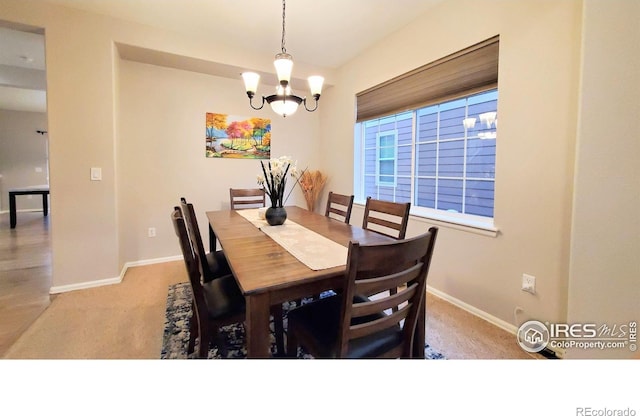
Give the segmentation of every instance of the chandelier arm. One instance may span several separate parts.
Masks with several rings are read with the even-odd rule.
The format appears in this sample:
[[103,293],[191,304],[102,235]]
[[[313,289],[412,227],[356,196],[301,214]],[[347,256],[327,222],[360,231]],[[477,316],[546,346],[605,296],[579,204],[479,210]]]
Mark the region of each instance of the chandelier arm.
[[263,108],[264,106],[265,101],[266,101],[264,96],[262,96],[262,102],[259,108],[254,106],[252,101],[253,97],[253,94],[250,94],[249,96],[250,102],[250,106],[255,110],[259,110]]
[[309,112],[313,112],[318,108],[318,104],[319,96],[317,98],[314,94],[315,107],[311,109],[307,107],[307,101],[306,97],[302,100],[305,109]]

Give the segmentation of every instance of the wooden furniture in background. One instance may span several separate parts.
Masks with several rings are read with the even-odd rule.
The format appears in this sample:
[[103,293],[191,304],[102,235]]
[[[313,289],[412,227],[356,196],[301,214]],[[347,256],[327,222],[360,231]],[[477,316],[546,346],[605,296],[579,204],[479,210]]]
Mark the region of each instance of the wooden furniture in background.
[[[340,294],[308,303],[288,312],[288,355],[295,357],[299,344],[315,358],[413,358],[412,344],[419,313],[424,307],[426,292],[426,280],[432,256],[438,229],[433,226],[428,232],[417,237],[388,243],[366,245],[355,242],[350,242],[345,283]],[[399,286],[403,288],[396,294],[388,293]],[[389,315],[385,311],[390,309],[394,310]]]
[[344,222],[348,224],[350,220],[354,197],[354,195],[350,195],[350,196],[329,192],[325,213],[325,216],[333,218],[332,214],[333,215],[337,215],[341,217]]
[[[345,277],[346,265],[315,271],[307,267],[255,226],[233,210],[223,210],[206,212],[210,224],[216,232],[239,286],[247,301],[247,316],[245,324],[247,331],[247,357],[269,357],[269,309],[271,305],[320,293],[324,291],[343,287]],[[331,219],[298,207],[287,207],[288,220],[295,222],[346,247],[350,241],[357,241],[363,244],[370,244],[395,241],[390,237]],[[419,316],[414,339],[414,356],[424,356],[425,334],[424,309]]]
[[[400,240],[405,238],[407,229],[410,209],[410,203],[398,203],[373,199],[367,196],[363,221],[363,228],[387,235],[393,238]],[[389,290],[392,295],[398,292],[393,288]],[[396,307],[393,312],[397,311]],[[371,228],[371,223],[374,228]]]
[[208,282],[218,277],[231,274],[231,270],[222,250],[210,250],[208,254],[205,251],[196,215],[193,204],[187,202],[183,196],[180,201],[181,203],[182,214],[187,228],[188,234],[191,244],[198,256],[201,266],[202,278],[204,282]]
[[42,195],[43,215],[46,216],[48,215],[48,197],[50,193],[49,186],[47,185],[41,185],[35,186],[21,188],[11,189],[9,191],[10,215],[10,228],[15,228],[17,223],[17,217],[16,196],[21,195]]
[[[181,206],[187,227],[188,231],[188,235],[197,258],[200,264],[199,271],[205,283],[224,276],[233,275],[223,250],[216,250],[206,253],[203,244],[193,205],[186,202],[185,198],[181,198]],[[270,309],[270,313],[273,317],[274,321],[276,344],[279,354],[284,355],[285,351],[284,346],[284,339],[283,316],[282,303],[272,305]]]
[[[207,358],[210,342],[218,335],[219,327],[245,321],[246,302],[232,275],[222,276],[205,283],[201,281],[201,269],[199,257],[191,243],[180,207],[175,207],[171,216],[175,231],[179,241],[190,283],[194,308],[190,321],[190,337],[188,345],[188,353],[191,354],[194,350],[196,338],[200,338],[198,353],[198,358]],[[225,345],[221,341],[220,346]]]
[[[252,188],[242,189],[230,188],[230,209],[234,210],[239,209],[247,209],[265,207],[266,205],[266,195],[264,190],[260,188]],[[209,239],[210,251],[215,251],[217,248],[217,238],[213,229],[209,226]]]
[[[411,203],[398,203],[374,199],[367,197],[362,227],[380,233],[384,234],[396,239],[405,239],[409,216],[410,207]],[[375,224],[373,229],[370,224]]]
[[259,188],[251,189],[238,189],[230,188],[230,207],[232,210],[239,209],[244,209],[261,207],[265,207],[266,203],[266,198],[264,190]]

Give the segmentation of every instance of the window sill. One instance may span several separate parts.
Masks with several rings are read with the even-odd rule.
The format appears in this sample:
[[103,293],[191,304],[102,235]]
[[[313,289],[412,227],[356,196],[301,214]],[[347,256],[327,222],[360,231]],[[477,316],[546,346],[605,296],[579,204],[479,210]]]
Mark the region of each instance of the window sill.
[[[494,238],[498,236],[499,230],[492,225],[481,221],[476,221],[472,219],[463,218],[450,216],[445,213],[426,213],[419,208],[411,207],[410,218],[423,223],[434,224],[440,226]],[[364,211],[364,203],[358,203],[354,202],[354,205],[361,207]]]

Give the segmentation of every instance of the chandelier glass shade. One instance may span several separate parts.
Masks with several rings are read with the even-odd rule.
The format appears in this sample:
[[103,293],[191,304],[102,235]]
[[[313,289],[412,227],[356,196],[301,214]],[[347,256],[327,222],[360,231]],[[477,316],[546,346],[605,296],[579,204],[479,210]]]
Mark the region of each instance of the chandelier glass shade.
[[[478,139],[495,139],[497,136],[495,129],[497,128],[497,112],[488,112],[477,115],[481,124],[483,129],[489,130],[489,131],[476,132]],[[474,117],[469,117],[462,120],[465,131],[469,130],[474,129],[477,119]]]
[[249,98],[251,107],[256,110],[261,110],[264,106],[265,102],[269,104],[274,112],[284,117],[294,114],[302,103],[305,109],[310,112],[315,111],[318,107],[318,101],[321,95],[324,77],[315,75],[308,78],[309,88],[314,101],[314,105],[311,109],[307,105],[307,98],[300,97],[292,93],[290,85],[293,63],[292,56],[286,52],[285,43],[285,0],[283,0],[281,53],[276,54],[274,64],[279,84],[276,88],[276,93],[268,96],[262,96],[262,102],[257,108],[253,102],[253,97],[256,95],[260,77],[260,75],[254,72],[246,72],[242,73],[246,92]]

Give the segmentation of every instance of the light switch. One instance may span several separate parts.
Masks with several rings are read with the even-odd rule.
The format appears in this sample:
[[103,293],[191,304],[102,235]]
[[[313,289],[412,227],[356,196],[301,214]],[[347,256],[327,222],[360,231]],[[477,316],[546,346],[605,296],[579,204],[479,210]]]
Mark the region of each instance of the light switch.
[[91,180],[94,181],[98,181],[102,180],[102,177],[101,168],[97,167],[92,167],[91,170]]

